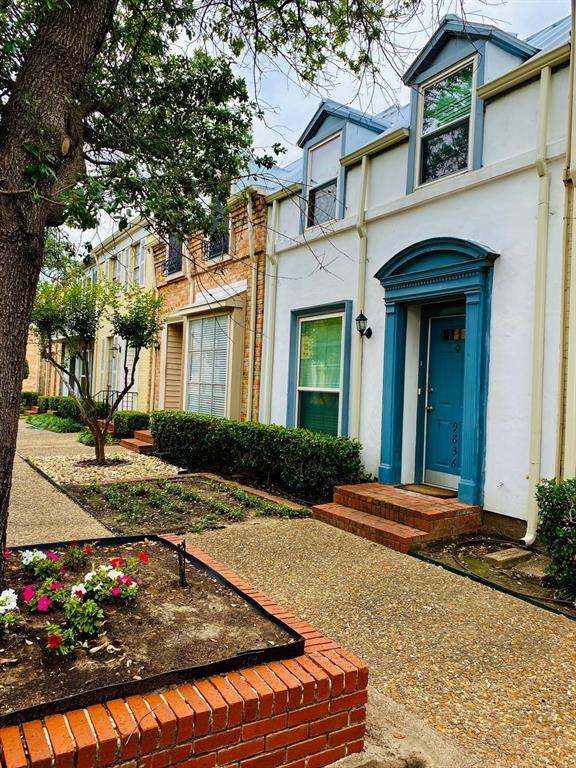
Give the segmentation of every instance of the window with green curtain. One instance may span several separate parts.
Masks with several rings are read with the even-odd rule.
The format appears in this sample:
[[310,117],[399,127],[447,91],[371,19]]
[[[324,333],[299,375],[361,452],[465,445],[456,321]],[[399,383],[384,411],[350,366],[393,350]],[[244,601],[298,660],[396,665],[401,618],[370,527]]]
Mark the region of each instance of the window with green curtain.
[[302,320],[300,324],[298,384],[298,426],[333,435],[337,435],[339,431],[339,414],[341,390],[342,352],[342,333],[343,317],[339,315],[328,317]]

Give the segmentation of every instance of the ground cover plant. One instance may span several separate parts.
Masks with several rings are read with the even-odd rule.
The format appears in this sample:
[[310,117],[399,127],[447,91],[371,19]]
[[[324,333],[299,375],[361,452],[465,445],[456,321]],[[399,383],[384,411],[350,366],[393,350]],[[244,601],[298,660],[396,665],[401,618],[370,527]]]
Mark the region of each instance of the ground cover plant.
[[[290,638],[280,629],[258,614],[234,592],[190,564],[186,566],[187,586],[180,586],[177,553],[153,540],[133,543],[71,544],[51,550],[31,548],[5,553],[7,587],[0,591],[0,656],[2,663],[0,682],[0,716],[15,710],[82,692],[89,689],[218,660],[254,648],[288,642]],[[160,632],[164,642],[157,643]]]
[[242,521],[251,516],[269,516],[291,518],[307,517],[311,513],[305,508],[295,508],[271,502],[226,483],[213,481],[203,477],[195,477],[187,479],[105,484],[92,483],[84,486],[68,486],[67,491],[108,528],[117,533],[154,533],[160,530],[164,532],[198,532]]
[[72,418],[66,417],[61,417],[54,414],[44,413],[40,414],[33,414],[25,417],[25,420],[31,427],[59,433],[66,433],[81,432],[84,428],[82,424]]

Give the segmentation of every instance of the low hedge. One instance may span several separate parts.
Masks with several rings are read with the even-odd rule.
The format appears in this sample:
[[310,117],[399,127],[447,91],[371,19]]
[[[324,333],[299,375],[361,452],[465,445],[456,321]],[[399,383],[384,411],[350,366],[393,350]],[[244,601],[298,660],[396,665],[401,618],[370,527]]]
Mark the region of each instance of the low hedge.
[[552,480],[544,480],[539,484],[536,495],[539,508],[539,537],[547,554],[552,559],[547,573],[560,585],[565,588],[570,597],[576,597],[576,515],[574,511],[576,507],[576,478],[562,481]]
[[148,429],[149,425],[149,414],[144,412],[134,411],[117,411],[114,415],[113,421],[114,423],[114,433],[116,437],[123,438],[132,437],[135,430]]
[[[80,410],[74,398],[70,396],[38,396],[38,404],[39,412],[44,413],[49,410],[54,411],[56,415],[65,418],[69,418],[78,422],[82,421]],[[107,412],[107,407],[106,403],[96,403],[97,408],[98,418],[106,418]]]
[[333,485],[357,482],[364,478],[360,442],[346,437],[334,437],[302,429],[293,429],[280,426],[236,421],[177,411],[159,411],[151,414],[150,425],[157,452],[176,464],[192,469],[208,469],[230,474],[245,474],[265,484],[270,485],[298,498],[313,501],[320,501],[331,497]]
[[26,391],[21,393],[21,402],[24,408],[30,408],[38,405],[39,393],[35,392],[30,392]]

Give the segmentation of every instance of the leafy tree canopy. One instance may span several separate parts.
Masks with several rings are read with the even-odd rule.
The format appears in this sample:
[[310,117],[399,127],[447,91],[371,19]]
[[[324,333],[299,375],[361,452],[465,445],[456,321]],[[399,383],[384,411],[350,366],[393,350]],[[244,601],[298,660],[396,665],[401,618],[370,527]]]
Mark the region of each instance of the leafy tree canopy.
[[281,148],[274,147],[271,155],[255,155],[251,150],[252,123],[262,112],[250,96],[244,79],[235,73],[234,62],[244,55],[283,63],[304,81],[313,81],[332,62],[358,73],[374,67],[375,49],[384,50],[391,40],[382,32],[413,14],[420,0],[285,0],[204,0],[91,0],[95,5],[106,6],[110,17],[98,54],[73,98],[63,105],[65,120],[56,111],[51,118],[34,87],[21,89],[27,63],[48,46],[66,46],[59,22],[79,0],[0,0],[0,109],[0,139],[3,116],[9,121],[10,102],[18,99],[28,118],[21,150],[26,155],[25,178],[19,193],[48,208],[48,225],[66,223],[86,229],[95,226],[99,210],[107,211],[124,227],[130,214],[143,213],[160,232],[187,236],[200,229],[211,233],[214,207],[220,208],[227,198],[230,182],[246,173],[248,168],[269,169]]

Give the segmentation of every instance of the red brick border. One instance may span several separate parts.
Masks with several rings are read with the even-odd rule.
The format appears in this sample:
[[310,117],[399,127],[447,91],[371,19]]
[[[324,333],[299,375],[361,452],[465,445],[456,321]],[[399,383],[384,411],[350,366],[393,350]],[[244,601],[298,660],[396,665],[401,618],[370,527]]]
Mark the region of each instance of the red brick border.
[[[347,755],[362,751],[364,742],[368,671],[365,664],[311,626],[286,611],[227,568],[195,547],[188,546],[188,552],[218,572],[268,611],[305,637],[305,655],[281,662],[273,662],[197,681],[151,694],[120,699],[0,730],[0,765],[4,768],[164,768],[169,765],[184,768],[321,768]],[[181,537],[165,535],[167,541],[178,543]]]

